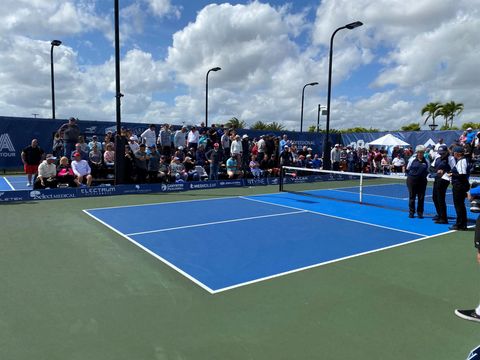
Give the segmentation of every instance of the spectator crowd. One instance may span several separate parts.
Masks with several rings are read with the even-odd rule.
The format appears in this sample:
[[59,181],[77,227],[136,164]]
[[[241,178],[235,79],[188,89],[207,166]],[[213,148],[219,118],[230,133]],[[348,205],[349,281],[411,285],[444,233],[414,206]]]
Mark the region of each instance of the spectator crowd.
[[[126,183],[154,183],[165,182],[172,183],[189,181],[226,179],[272,177],[279,176],[281,166],[292,166],[316,169],[322,169],[322,155],[315,152],[309,147],[305,146],[298,148],[285,134],[281,137],[267,134],[252,138],[238,130],[212,124],[210,127],[198,126],[175,128],[167,123],[159,127],[153,124],[141,134],[134,134],[131,130],[122,128],[120,136],[125,147],[121,156],[115,155],[115,135],[111,132],[94,135],[87,139],[83,136],[75,118],[70,118],[68,122],[62,125],[54,135],[51,154],[45,154],[36,138],[22,152],[22,159],[27,177],[27,185],[36,188],[45,188],[83,186],[108,182],[113,184],[115,161],[124,161]],[[366,148],[356,148],[335,144],[330,153],[332,169],[343,171],[388,174],[392,172],[405,173],[406,165],[413,152],[411,147],[394,147],[390,154],[386,149],[374,147]],[[465,156],[471,163],[480,162],[480,137],[472,129],[468,129],[452,147],[459,145],[465,147]],[[437,144],[426,149],[425,157],[433,160],[436,150],[444,142],[440,138]]]

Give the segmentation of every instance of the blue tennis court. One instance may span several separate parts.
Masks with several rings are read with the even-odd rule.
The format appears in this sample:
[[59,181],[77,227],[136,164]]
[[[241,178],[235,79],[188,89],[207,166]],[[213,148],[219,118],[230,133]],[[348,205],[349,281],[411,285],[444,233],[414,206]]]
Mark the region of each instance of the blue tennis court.
[[0,191],[26,190],[32,189],[31,185],[30,187],[26,186],[27,179],[26,175],[13,175],[11,176],[6,176],[0,177]]
[[291,193],[278,193],[245,197],[237,197],[83,210],[89,215],[176,270],[209,292],[215,293],[294,272],[409,243],[447,232],[448,226],[435,224],[428,219],[409,219],[403,211],[318,198],[313,198]]

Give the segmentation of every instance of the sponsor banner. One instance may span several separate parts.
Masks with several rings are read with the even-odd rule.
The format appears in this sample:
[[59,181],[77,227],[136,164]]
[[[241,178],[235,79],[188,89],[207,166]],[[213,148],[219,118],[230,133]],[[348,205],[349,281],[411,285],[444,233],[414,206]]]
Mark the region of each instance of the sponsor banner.
[[215,181],[195,182],[178,183],[172,184],[142,184],[109,186],[111,185],[92,187],[70,188],[65,188],[38,190],[4,191],[0,193],[0,203],[5,202],[48,200],[106,196],[136,194],[142,194],[166,192],[174,192],[192,190],[250,186],[279,185],[279,178],[264,178],[262,179],[244,179]]
[[268,185],[268,180],[265,178],[254,178],[252,179],[245,179],[245,182],[247,186],[267,185]]

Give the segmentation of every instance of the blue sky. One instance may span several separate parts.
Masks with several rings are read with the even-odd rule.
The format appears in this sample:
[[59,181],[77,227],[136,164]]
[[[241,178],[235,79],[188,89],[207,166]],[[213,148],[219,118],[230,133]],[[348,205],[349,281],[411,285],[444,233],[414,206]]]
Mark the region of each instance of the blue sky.
[[[204,116],[204,86],[206,70],[215,66],[222,66],[222,71],[210,74],[209,120],[220,123],[234,116],[251,124],[257,121],[282,123],[287,129],[298,130],[302,86],[316,80],[320,85],[306,88],[304,121],[306,128],[316,122],[318,104],[326,104],[328,52],[331,33],[338,27],[359,19],[366,25],[351,31],[343,30],[335,37],[332,103],[332,126],[337,129],[358,126],[393,130],[412,122],[424,123],[419,110],[429,101],[454,101],[464,103],[465,109],[456,122],[480,121],[480,102],[478,62],[480,47],[476,33],[480,25],[479,0],[443,0],[397,0],[243,1],[227,3],[202,1],[148,0],[121,1],[122,81],[123,102],[121,115],[125,121],[145,122],[200,123]],[[110,120],[114,118],[113,27],[113,1],[74,0],[4,0],[0,5],[0,28],[2,35],[0,42],[0,115],[29,116],[34,112],[43,117],[51,117],[50,88],[50,39],[60,39],[64,44],[54,50],[55,59],[57,118],[73,116],[94,120]]]

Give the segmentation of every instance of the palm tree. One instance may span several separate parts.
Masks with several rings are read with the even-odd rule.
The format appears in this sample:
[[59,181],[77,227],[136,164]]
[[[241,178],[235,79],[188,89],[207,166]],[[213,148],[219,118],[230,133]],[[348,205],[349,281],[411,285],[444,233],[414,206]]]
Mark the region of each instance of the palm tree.
[[[451,128],[453,127],[453,123],[454,117],[458,115],[463,111],[464,107],[465,106],[461,103],[455,103],[453,100],[449,102],[441,105],[441,107],[438,112],[438,115],[440,115],[444,117],[445,121],[445,126],[446,128],[450,127]],[[449,124],[450,121],[450,126]]]
[[255,130],[263,130],[267,129],[267,124],[261,121],[258,121],[251,125],[250,129]]
[[432,118],[432,125],[431,125],[434,130],[435,126],[436,128],[435,119],[439,114],[439,110],[441,109],[442,105],[438,102],[431,102],[427,104],[422,108],[421,113],[422,116],[426,114],[427,112],[428,116],[425,118],[424,125],[425,125],[429,119],[430,118]]
[[235,117],[232,117],[230,120],[229,119],[225,125],[226,128],[242,129],[245,128],[246,123],[245,122],[240,120]]
[[266,129],[272,131],[283,131],[285,129],[284,125],[280,124],[276,122],[268,123]]

